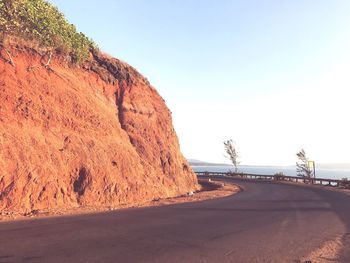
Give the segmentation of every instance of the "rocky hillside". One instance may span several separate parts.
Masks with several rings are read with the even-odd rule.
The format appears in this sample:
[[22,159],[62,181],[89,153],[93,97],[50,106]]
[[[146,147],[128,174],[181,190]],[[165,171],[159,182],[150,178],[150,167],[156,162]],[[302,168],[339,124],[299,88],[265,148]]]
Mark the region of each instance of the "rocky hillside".
[[180,195],[197,189],[196,177],[180,152],[178,140],[172,124],[171,114],[164,101],[146,79],[130,66],[118,60],[107,56],[98,51],[92,51],[85,62],[75,65],[57,49],[47,52],[11,38],[13,41],[3,41],[0,47],[0,202],[0,211],[14,211],[23,213],[43,209],[106,205],[115,206]]

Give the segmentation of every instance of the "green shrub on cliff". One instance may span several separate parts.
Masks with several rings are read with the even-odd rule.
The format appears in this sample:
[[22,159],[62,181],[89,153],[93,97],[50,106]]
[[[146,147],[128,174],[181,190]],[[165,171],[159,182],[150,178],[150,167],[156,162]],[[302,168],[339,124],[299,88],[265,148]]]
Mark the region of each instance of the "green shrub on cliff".
[[70,24],[65,18],[63,14],[55,7],[44,0],[0,0],[0,31],[3,36],[14,36],[22,38],[29,41],[34,41],[38,42],[39,46],[46,48],[53,49],[64,54],[70,55],[73,61],[79,62],[88,58],[90,50],[97,49],[97,47],[94,42],[83,34],[77,31],[74,25]]

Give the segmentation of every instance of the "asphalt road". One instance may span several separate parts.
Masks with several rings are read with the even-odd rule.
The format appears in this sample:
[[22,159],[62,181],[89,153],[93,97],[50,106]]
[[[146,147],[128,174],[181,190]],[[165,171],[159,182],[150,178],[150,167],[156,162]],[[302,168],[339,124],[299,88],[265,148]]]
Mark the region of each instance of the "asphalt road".
[[342,193],[314,187],[298,186],[257,181],[234,180],[244,188],[243,192],[233,196],[200,202],[148,208],[128,209],[99,214],[52,218],[0,223],[0,262],[150,262],[288,262],[297,262],[303,256],[318,248],[323,242],[341,236],[346,244],[341,254],[341,262],[350,262],[350,196]]

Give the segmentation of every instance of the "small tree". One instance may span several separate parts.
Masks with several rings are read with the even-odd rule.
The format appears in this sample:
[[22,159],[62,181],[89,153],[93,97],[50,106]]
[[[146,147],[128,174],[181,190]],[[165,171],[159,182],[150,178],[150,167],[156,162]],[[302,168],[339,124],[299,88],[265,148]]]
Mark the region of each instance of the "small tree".
[[235,173],[237,173],[237,164],[238,166],[240,162],[238,161],[239,157],[239,156],[238,152],[236,148],[237,148],[235,144],[232,139],[222,142],[224,143],[225,153],[226,153],[225,156],[226,158],[230,159],[235,168]]
[[347,188],[345,189],[350,189],[350,180],[349,182],[348,178],[341,178],[340,187]]
[[274,180],[280,181],[284,181],[283,180],[285,176],[286,175],[282,172],[278,172],[274,174]]
[[296,162],[297,170],[297,176],[310,178],[312,176],[313,172],[310,168],[308,164],[309,159],[307,157],[304,149],[301,149],[296,155],[299,161],[300,162]]

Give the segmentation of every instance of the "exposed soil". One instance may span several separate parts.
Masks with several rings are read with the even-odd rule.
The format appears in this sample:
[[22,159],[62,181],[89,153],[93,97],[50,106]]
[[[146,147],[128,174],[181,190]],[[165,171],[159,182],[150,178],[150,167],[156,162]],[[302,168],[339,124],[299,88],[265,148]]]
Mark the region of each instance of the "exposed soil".
[[[63,211],[84,206],[91,207],[131,205],[156,199],[178,196],[198,189],[196,176],[181,153],[177,137],[172,124],[171,113],[162,98],[143,76],[130,66],[116,59],[100,54],[95,54],[87,64],[82,66],[70,66],[57,55],[52,56],[49,67],[45,66],[48,60],[35,50],[16,46],[7,46],[6,51],[0,48],[0,212],[7,213],[30,214],[36,211]],[[6,52],[11,52],[13,64],[9,62]]]
[[337,237],[336,239],[327,241],[319,248],[311,253],[307,256],[303,258],[300,262],[305,263],[323,263],[336,262],[340,262],[339,258],[339,254],[343,246],[342,241],[342,237]]

